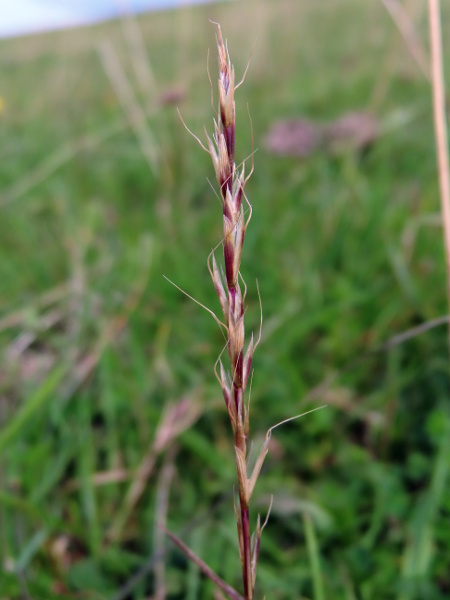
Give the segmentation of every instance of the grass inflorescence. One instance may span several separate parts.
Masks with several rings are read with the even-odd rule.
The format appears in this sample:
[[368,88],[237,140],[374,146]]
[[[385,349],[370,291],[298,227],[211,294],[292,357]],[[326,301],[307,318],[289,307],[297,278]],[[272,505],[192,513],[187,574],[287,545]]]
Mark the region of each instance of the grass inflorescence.
[[[2,156],[0,172],[0,339],[2,358],[0,369],[1,468],[0,473],[0,597],[69,598],[140,600],[148,596],[195,600],[212,597],[215,585],[171,546],[154,524],[164,523],[235,590],[242,585],[231,490],[236,478],[229,414],[211,373],[211,358],[224,343],[216,324],[161,277],[164,273],[207,306],[220,306],[206,269],[201,271],[199,257],[223,238],[223,223],[211,206],[210,157],[192,143],[181,125],[174,105],[165,103],[172,92],[189,127],[198,132],[210,117],[204,56],[211,34],[210,18],[223,24],[240,75],[257,40],[240,99],[250,106],[257,149],[249,196],[256,214],[246,231],[243,270],[248,285],[246,331],[259,331],[257,279],[264,303],[264,324],[252,388],[252,429],[256,454],[267,426],[326,402],[329,408],[280,429],[252,497],[252,520],[275,499],[258,560],[258,588],[273,600],[291,598],[442,600],[448,596],[448,404],[449,382],[446,325],[425,327],[448,312],[429,84],[381,2],[306,2],[250,0],[144,15],[135,22],[143,37],[140,56],[121,22],[23,39],[0,41]],[[327,125],[347,112],[370,109],[381,127],[380,136],[364,149],[329,153],[323,147],[304,158],[273,156],[262,143],[275,120],[299,118]],[[102,59],[119,62],[135,98],[145,112],[147,135],[137,139],[129,104],[122,102],[98,52],[106,38],[115,51]],[[239,111],[236,162],[250,154],[252,142],[245,109]],[[420,2],[403,3],[426,51],[427,23]],[[444,62],[448,74],[449,5],[442,1]],[[154,139],[159,159],[154,171],[143,153],[143,139]]]

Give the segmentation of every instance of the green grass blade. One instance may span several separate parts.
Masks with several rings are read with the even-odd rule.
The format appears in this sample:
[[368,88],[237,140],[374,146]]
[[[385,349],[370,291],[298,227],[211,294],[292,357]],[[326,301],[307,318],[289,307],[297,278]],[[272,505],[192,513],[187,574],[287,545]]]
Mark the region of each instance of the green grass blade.
[[55,368],[45,380],[41,386],[24,404],[11,421],[0,433],[0,452],[17,436],[35,414],[50,399],[53,392],[66,372],[67,366]]
[[307,549],[311,567],[311,573],[313,582],[314,594],[314,600],[325,600],[325,596],[322,573],[321,571],[319,550],[313,522],[311,516],[305,513],[303,517],[305,528],[305,534]]

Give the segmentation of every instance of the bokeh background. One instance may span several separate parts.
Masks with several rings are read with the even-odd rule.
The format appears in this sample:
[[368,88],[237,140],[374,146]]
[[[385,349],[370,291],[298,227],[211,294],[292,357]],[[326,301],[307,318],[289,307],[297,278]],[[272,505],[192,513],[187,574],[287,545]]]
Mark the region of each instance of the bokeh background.
[[[255,355],[251,402],[251,428],[256,452],[270,425],[325,404],[326,408],[277,428],[253,500],[252,525],[259,510],[264,517],[273,494],[273,509],[262,538],[257,598],[333,600],[442,600],[450,595],[450,434],[448,329],[432,321],[448,313],[446,276],[433,131],[426,3],[416,0],[246,0],[126,16],[104,24],[0,41],[0,233],[0,596],[1,600],[75,598],[94,600],[198,599],[215,597],[213,587],[164,536],[155,523],[166,524],[229,583],[240,589],[240,570],[233,508],[234,450],[227,413],[212,369],[224,342],[212,317],[168,282],[164,275],[213,311],[219,309],[205,260],[221,237],[221,213],[210,159],[180,123],[177,106],[189,128],[204,140],[203,126],[213,131],[207,56],[213,81],[216,75],[214,20],[221,23],[239,79],[252,56],[245,82],[237,92],[237,161],[254,156],[254,172],[246,190],[253,209],[241,269],[248,286],[247,329],[257,331],[260,319],[257,280],[263,308],[262,342]],[[450,4],[441,3],[447,81],[450,67]]]

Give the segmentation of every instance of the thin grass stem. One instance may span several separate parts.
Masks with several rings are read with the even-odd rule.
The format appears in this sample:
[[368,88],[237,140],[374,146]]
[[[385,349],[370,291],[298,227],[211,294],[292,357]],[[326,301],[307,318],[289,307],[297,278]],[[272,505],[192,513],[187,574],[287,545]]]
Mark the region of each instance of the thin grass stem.
[[[449,306],[450,308],[450,184],[447,129],[446,116],[446,106],[442,50],[442,38],[439,0],[428,0],[431,53],[431,74],[433,101],[433,109],[440,192],[442,218],[443,222],[444,238],[447,269],[447,289]],[[449,346],[450,344],[450,328],[449,330]]]

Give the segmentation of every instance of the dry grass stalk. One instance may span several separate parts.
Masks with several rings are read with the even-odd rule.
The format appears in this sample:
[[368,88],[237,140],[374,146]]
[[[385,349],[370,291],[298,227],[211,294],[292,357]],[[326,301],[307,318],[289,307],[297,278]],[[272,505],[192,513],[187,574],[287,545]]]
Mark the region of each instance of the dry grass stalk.
[[[175,460],[178,449],[177,444],[172,444],[165,457],[164,464],[158,479],[157,486],[155,513],[155,521],[165,527],[167,522],[170,490],[175,473]],[[165,563],[165,536],[164,531],[160,528],[155,528],[154,537],[154,545],[156,554],[154,567],[155,589],[153,600],[165,600],[167,596],[167,587]]]
[[[259,343],[261,330],[257,340],[252,335],[245,349],[244,305],[247,288],[240,272],[241,259],[246,231],[252,215],[252,208],[243,190],[251,174],[245,177],[245,165],[237,166],[234,161],[235,147],[235,91],[243,81],[236,85],[234,69],[230,61],[227,45],[223,40],[220,27],[217,23],[217,39],[219,62],[218,92],[219,98],[219,112],[214,123],[214,132],[212,139],[207,134],[207,148],[196,138],[211,157],[220,189],[223,217],[223,240],[217,245],[223,247],[223,267],[217,263],[213,250],[208,259],[208,267],[219,299],[224,319],[223,323],[212,313],[217,322],[222,326],[226,334],[226,343],[231,369],[225,368],[220,355],[215,366],[215,372],[223,393],[234,436],[239,499],[235,507],[245,600],[253,600],[261,535],[264,527],[258,516],[255,533],[250,532],[249,505],[254,488],[268,450],[271,433],[269,429],[250,477],[247,471],[249,427],[249,406],[244,397],[250,378],[254,351]],[[241,598],[240,594],[228,586],[175,536],[170,534],[171,538],[229,598]]]
[[431,68],[433,95],[433,106],[438,167],[440,187],[441,206],[447,267],[447,282],[448,300],[450,305],[450,184],[446,111],[445,90],[443,70],[442,47],[442,41],[439,0],[429,0],[429,12],[431,55]]
[[130,516],[141,497],[154,470],[158,456],[173,447],[175,439],[184,431],[189,428],[198,417],[200,413],[198,404],[190,397],[186,397],[176,404],[169,406],[163,415],[155,433],[155,437],[137,469],[124,499],[122,507],[118,510],[115,518],[107,534],[108,541],[116,541],[120,539]]
[[[246,231],[252,215],[252,208],[245,194],[244,188],[252,172],[245,177],[245,165],[237,166],[234,161],[235,143],[235,108],[234,93],[243,81],[236,85],[234,70],[230,60],[227,46],[222,37],[220,26],[216,23],[219,61],[218,91],[219,95],[219,112],[214,123],[214,132],[212,140],[207,134],[207,148],[194,136],[211,157],[221,193],[223,220],[223,239],[208,257],[208,266],[222,310],[225,323],[220,321],[214,313],[202,305],[223,328],[226,334],[226,347],[230,363],[230,369],[225,368],[221,358],[224,350],[216,361],[215,373],[222,389],[234,436],[238,486],[238,501],[235,507],[245,600],[253,600],[256,580],[256,573],[262,532],[269,517],[262,523],[258,514],[254,534],[250,533],[249,505],[255,486],[268,451],[273,430],[280,425],[325,407],[318,407],[299,415],[287,419],[269,428],[250,475],[248,475],[249,406],[244,397],[249,383],[254,352],[261,338],[262,318],[257,339],[252,335],[245,349],[244,307],[247,288],[240,272],[241,259]],[[229,598],[239,600],[244,598],[220,578],[176,536],[163,528],[170,538]],[[214,252],[220,245],[223,249],[223,267],[218,265]]]
[[403,38],[412,57],[419,67],[423,75],[428,79],[430,78],[427,56],[422,44],[420,38],[406,7],[397,0],[382,0],[383,3],[399,30]]
[[[254,350],[260,340],[254,341],[253,334],[245,350],[244,306],[246,287],[240,272],[241,260],[246,230],[253,212],[244,191],[249,176],[245,178],[244,167],[237,168],[234,161],[235,143],[235,108],[234,93],[236,88],[234,68],[232,64],[218,24],[217,35],[219,62],[219,107],[218,124],[215,120],[213,141],[208,135],[208,146],[221,192],[223,211],[223,245],[224,269],[218,267],[213,251],[208,261],[209,268],[224,316],[229,360],[231,369],[227,371],[219,357],[216,373],[221,386],[234,435],[239,495],[239,507],[235,506],[245,599],[252,600],[254,592],[262,526],[258,523],[254,536],[250,534],[249,504],[258,476],[267,453],[269,440],[263,445],[251,476],[247,476],[247,448],[249,433],[249,409],[243,398],[250,378]],[[249,210],[246,215],[244,200]]]
[[173,542],[176,545],[182,550],[184,554],[198,566],[202,573],[203,573],[209,578],[232,600],[244,600],[240,594],[214,573],[214,571],[205,563],[194,554],[190,548],[183,543],[180,539],[165,528],[160,525],[161,528],[165,533]]
[[159,160],[159,149],[153,134],[146,122],[146,116],[141,106],[137,101],[132,88],[121,65],[118,57],[112,45],[109,42],[105,41],[99,45],[98,50],[101,61],[106,72],[123,107],[130,125],[134,132],[138,141],[141,150],[149,166],[153,173],[157,173]]

